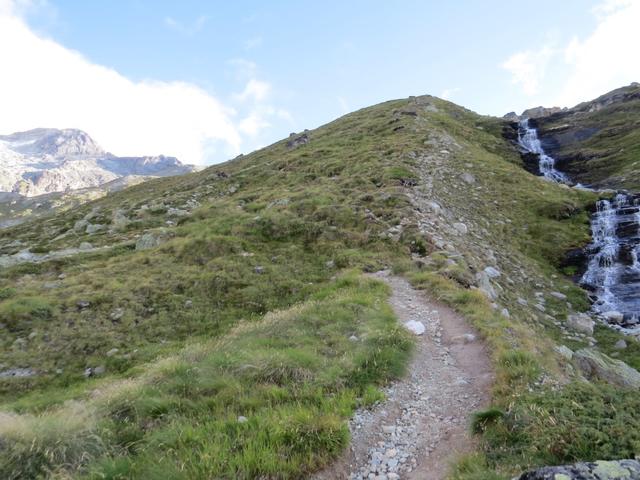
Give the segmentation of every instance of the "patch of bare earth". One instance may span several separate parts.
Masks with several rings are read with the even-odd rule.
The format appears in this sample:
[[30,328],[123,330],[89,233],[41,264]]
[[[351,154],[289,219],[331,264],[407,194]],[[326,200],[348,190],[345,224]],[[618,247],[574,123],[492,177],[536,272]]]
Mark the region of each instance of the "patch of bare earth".
[[380,271],[373,276],[388,283],[393,291],[390,302],[401,323],[420,322],[426,327],[424,333],[417,336],[416,349],[405,377],[385,389],[386,399],[371,409],[360,409],[350,421],[351,445],[340,460],[313,477],[317,480],[342,479],[369,479],[388,480],[407,479],[436,480],[445,479],[451,465],[459,455],[473,451],[474,443],[469,432],[470,415],[489,403],[493,375],[488,354],[474,331],[459,314],[441,303],[431,300],[422,292],[413,289],[407,281]]

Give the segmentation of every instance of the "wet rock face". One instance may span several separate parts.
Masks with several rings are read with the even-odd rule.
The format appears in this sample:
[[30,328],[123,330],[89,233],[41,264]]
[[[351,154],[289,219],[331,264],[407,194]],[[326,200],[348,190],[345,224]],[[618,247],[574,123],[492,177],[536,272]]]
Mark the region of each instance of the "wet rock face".
[[522,474],[517,480],[627,480],[640,480],[640,462],[633,460],[620,460],[618,461],[601,461],[562,466],[546,467],[542,468]]
[[[593,308],[609,323],[628,329],[630,333],[640,333],[640,195],[634,195],[619,193],[612,199],[599,201],[591,222],[592,242],[585,250],[588,255],[587,269],[581,279],[582,286],[594,292],[596,300]],[[620,313],[615,318],[609,314],[612,312]]]

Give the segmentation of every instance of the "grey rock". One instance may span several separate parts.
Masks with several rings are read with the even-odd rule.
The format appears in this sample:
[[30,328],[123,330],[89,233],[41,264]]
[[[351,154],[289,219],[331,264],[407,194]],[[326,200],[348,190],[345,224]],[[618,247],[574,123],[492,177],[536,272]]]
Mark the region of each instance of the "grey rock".
[[560,300],[566,300],[567,298],[568,297],[564,294],[560,292],[552,291],[551,293],[550,291],[550,295]]
[[614,359],[592,348],[585,348],[574,353],[574,361],[581,372],[589,379],[598,379],[609,383],[615,385],[628,388],[640,389],[640,372],[639,372],[622,361]]
[[613,348],[619,350],[623,350],[627,348],[627,343],[624,339],[620,339],[615,343]]
[[127,217],[123,210],[118,209],[114,213],[112,221],[112,225],[113,229],[117,231],[121,231],[125,229],[131,222]]
[[576,313],[568,316],[566,323],[568,327],[575,331],[586,334],[591,335],[593,334],[595,323],[590,316],[584,313]]
[[35,370],[28,368],[12,368],[0,372],[0,378],[9,378],[13,377],[18,378],[23,378],[35,376],[36,374]]
[[454,343],[466,344],[475,342],[476,341],[476,337],[474,334],[470,333],[465,333],[467,334],[464,334],[452,337],[451,340]]
[[114,322],[121,320],[124,315],[125,312],[123,308],[116,308],[110,313],[109,318]]
[[167,215],[171,217],[185,217],[191,214],[188,211],[181,209],[170,207],[167,211]]
[[88,234],[94,234],[104,229],[104,225],[100,224],[88,224],[86,227],[85,232]]
[[87,308],[90,307],[90,302],[86,300],[79,300],[76,304],[77,308],[82,310]]
[[437,202],[433,201],[428,201],[426,204],[426,205],[433,213],[437,214],[441,213],[442,209],[442,208]]
[[465,223],[457,222],[452,224],[453,227],[458,233],[462,235],[466,235],[468,232],[468,228]]
[[248,422],[248,418],[244,416],[238,416],[237,419],[238,423],[244,423]]
[[87,242],[81,242],[79,246],[79,250],[83,250],[85,251],[93,249],[93,245],[91,243]]
[[425,326],[422,322],[414,320],[410,320],[404,324],[407,329],[416,335],[423,335],[426,329]]
[[525,473],[518,477],[517,480],[628,480],[640,480],[640,463],[636,460],[619,460],[615,461],[600,461],[585,463],[578,463],[571,465],[561,466],[545,467]]
[[93,375],[100,375],[104,374],[106,370],[104,366],[98,366],[93,369]]
[[610,311],[603,313],[602,316],[607,322],[611,323],[615,323],[617,324],[622,322],[624,318],[624,316],[621,312],[615,311]]
[[471,184],[475,183],[476,179],[475,178],[472,174],[466,172],[462,174],[461,174],[460,178],[465,182],[469,184]]
[[88,221],[84,219],[83,219],[76,221],[74,225],[73,230],[79,233],[86,229],[88,225]]
[[310,139],[308,134],[304,133],[299,135],[295,133],[291,133],[287,142],[287,147],[291,149],[296,148],[302,145],[309,143]]
[[476,282],[479,290],[484,293],[487,298],[493,301],[497,299],[498,295],[492,283],[491,283],[489,275],[484,271],[476,273]]
[[497,278],[501,276],[501,272],[495,268],[491,266],[487,266],[484,270],[484,271],[489,277],[490,278]]
[[571,361],[573,357],[574,352],[571,349],[564,345],[559,345],[554,348],[557,353],[558,353],[567,360]]
[[254,268],[254,272],[258,274],[262,274],[266,271],[265,270],[263,266],[255,266]]
[[184,302],[184,308],[192,308],[193,306],[193,301],[189,299]]
[[113,348],[107,352],[106,355],[108,357],[112,357],[118,353],[119,351],[119,349],[117,348]]
[[151,249],[156,247],[165,242],[167,238],[166,232],[164,230],[160,230],[156,232],[148,232],[142,235],[136,242],[135,249],[138,251]]

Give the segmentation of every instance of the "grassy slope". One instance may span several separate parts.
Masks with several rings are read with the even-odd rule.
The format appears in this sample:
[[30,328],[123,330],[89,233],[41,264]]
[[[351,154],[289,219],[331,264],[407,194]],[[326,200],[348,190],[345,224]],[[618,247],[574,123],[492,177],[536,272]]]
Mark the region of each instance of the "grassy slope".
[[[326,463],[347,443],[345,420],[355,407],[380,398],[375,387],[401,373],[411,344],[405,333],[395,326],[383,286],[344,269],[375,270],[391,264],[415,283],[456,306],[475,323],[492,347],[498,378],[494,398],[500,413],[480,425],[486,437],[485,455],[460,465],[460,478],[490,478],[489,470],[511,474],[528,465],[576,456],[573,451],[550,455],[535,442],[554,442],[567,431],[534,430],[547,417],[547,410],[530,410],[529,406],[549,397],[547,389],[561,390],[560,408],[574,405],[572,372],[552,350],[555,341],[586,346],[588,338],[565,338],[558,327],[569,311],[587,308],[583,294],[557,272],[556,265],[564,250],[587,241],[586,207],[594,196],[551,184],[522,171],[516,152],[500,138],[501,123],[429,97],[384,103],[349,115],[309,133],[310,143],[291,150],[283,142],[200,173],[148,182],[43,221],[26,224],[0,233],[0,251],[10,254],[26,246],[55,251],[87,241],[110,249],[40,264],[21,265],[0,272],[3,367],[31,367],[39,371],[37,377],[2,379],[3,416],[0,433],[0,471],[4,477],[34,476],[43,472],[100,478],[297,477]],[[410,198],[418,192],[446,207],[430,220],[433,231],[421,234]],[[504,273],[494,284],[499,293],[494,306],[474,287],[474,274],[491,263]],[[74,223],[90,213],[92,223],[109,224],[118,209],[132,221],[125,227],[90,235],[73,231]],[[163,231],[168,240],[152,250],[134,251],[135,238],[146,231]],[[174,227],[166,227],[170,207],[193,210]],[[441,163],[432,163],[445,139],[457,148]],[[463,220],[469,227],[469,235],[450,235],[450,223]],[[105,374],[85,380],[83,373],[85,368],[105,367]],[[546,313],[532,307],[538,292],[547,298]],[[547,295],[555,290],[567,293],[571,306]],[[471,186],[460,179],[461,171],[471,172],[476,180]],[[437,237],[447,238],[448,248],[440,248]],[[78,309],[77,301],[89,301],[89,308]],[[605,396],[606,386],[589,386]],[[510,310],[510,319],[499,313],[503,306]],[[585,407],[583,415],[592,416],[596,410]],[[423,256],[417,266],[410,253]],[[595,450],[576,455],[588,459]]]

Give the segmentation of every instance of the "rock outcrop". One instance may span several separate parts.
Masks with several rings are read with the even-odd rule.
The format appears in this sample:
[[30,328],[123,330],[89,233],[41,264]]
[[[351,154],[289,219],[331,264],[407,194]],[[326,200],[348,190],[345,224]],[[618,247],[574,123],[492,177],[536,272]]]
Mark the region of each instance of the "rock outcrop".
[[620,460],[618,461],[600,461],[585,463],[578,463],[571,465],[547,467],[542,468],[522,474],[517,480],[627,480],[640,480],[640,463],[636,460]]
[[639,372],[622,361],[614,359],[592,348],[587,348],[576,351],[572,357],[575,363],[586,378],[601,380],[617,386],[627,388],[640,389],[640,372]]
[[0,136],[0,192],[12,192],[28,197],[57,192],[95,187],[129,176],[165,176],[182,174],[194,171],[194,166],[184,165],[174,157],[161,156],[129,157],[118,157],[105,151],[85,132],[74,129],[40,129]]

